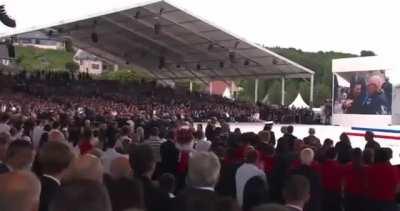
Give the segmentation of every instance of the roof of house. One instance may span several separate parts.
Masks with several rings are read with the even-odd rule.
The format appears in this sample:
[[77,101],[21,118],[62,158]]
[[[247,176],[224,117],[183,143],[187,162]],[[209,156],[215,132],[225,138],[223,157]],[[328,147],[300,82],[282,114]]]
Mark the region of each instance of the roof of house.
[[100,59],[98,57],[83,50],[79,49],[75,54],[73,58],[76,60],[89,60],[96,61]]

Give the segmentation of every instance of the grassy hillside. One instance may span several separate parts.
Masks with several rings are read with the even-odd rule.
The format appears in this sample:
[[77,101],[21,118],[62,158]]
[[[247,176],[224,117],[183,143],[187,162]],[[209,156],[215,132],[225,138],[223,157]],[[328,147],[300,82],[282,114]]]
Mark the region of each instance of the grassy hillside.
[[22,68],[28,71],[39,70],[37,69],[55,70],[53,71],[65,70],[65,64],[73,61],[72,59],[74,54],[70,52],[59,50],[52,50],[42,49],[30,47],[16,47],[16,52],[17,62],[20,66]]

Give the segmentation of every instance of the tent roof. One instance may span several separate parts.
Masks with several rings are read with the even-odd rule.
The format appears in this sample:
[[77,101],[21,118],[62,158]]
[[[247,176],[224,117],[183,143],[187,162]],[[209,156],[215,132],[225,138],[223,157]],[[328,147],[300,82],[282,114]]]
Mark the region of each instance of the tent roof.
[[165,1],[156,1],[132,7],[110,11],[90,16],[77,20],[64,21],[44,29],[29,29],[29,31],[39,30],[52,31],[52,36],[68,38],[78,47],[86,51],[110,62],[125,66],[139,67],[149,72],[154,78],[162,80],[198,79],[204,82],[217,79],[258,78],[275,78],[284,76],[288,78],[309,78],[315,72],[258,45],[253,44],[179,8]]
[[289,108],[309,108],[309,105],[305,103],[300,93],[298,93],[297,97],[295,99],[289,106]]

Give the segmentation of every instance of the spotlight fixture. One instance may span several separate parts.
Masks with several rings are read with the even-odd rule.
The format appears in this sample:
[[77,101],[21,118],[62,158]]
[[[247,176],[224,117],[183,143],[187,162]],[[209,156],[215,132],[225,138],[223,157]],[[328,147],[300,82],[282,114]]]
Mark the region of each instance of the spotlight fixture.
[[98,34],[96,32],[92,32],[91,35],[91,39],[93,43],[97,43],[98,41]]
[[135,19],[139,19],[141,14],[141,12],[139,9],[135,14],[135,16],[134,14]]
[[236,56],[235,52],[231,51],[230,53],[229,51],[229,59],[231,63],[236,63]]
[[247,66],[251,63],[250,62],[247,58],[244,62],[244,65]]
[[160,56],[159,60],[159,64],[158,68],[161,69],[165,67],[165,57],[161,56]]
[[160,35],[161,29],[161,24],[157,22],[157,23],[154,24],[154,33],[158,35],[159,33]]
[[225,62],[221,61],[219,62],[219,66],[221,69],[224,68],[224,63]]
[[214,46],[211,42],[208,46],[208,49],[209,51],[213,49]]
[[237,47],[238,49],[238,47],[240,43],[240,41],[236,41],[234,45],[235,50]]

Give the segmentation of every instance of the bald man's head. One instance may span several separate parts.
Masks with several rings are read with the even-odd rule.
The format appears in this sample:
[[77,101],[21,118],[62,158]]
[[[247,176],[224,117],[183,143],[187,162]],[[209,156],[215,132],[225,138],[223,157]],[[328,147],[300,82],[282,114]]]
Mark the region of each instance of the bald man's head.
[[65,177],[66,180],[83,179],[94,180],[98,182],[102,183],[103,173],[103,167],[101,162],[99,158],[93,155],[89,154],[81,156],[77,159],[74,160],[72,164],[68,170],[67,174]]
[[125,178],[130,178],[132,174],[132,170],[130,166],[129,159],[125,157],[120,157],[115,159],[111,162],[110,173],[112,177],[112,178],[116,179]]
[[0,176],[0,185],[1,189],[0,194],[0,210],[8,211],[37,211],[38,209],[41,186],[39,181],[35,175],[27,171],[15,171],[1,175]]

